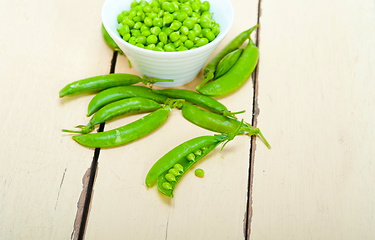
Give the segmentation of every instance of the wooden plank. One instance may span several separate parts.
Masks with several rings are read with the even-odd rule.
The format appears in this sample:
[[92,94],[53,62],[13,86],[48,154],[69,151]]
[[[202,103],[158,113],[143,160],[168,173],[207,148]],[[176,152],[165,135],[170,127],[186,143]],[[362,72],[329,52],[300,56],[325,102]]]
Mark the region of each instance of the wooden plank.
[[82,182],[93,158],[93,151],[79,146],[68,135],[61,132],[61,128],[69,128],[86,122],[85,112],[90,95],[59,100],[58,91],[68,83],[82,78],[108,73],[113,52],[106,45],[101,35],[100,9],[103,1],[39,1],[4,0],[0,2],[0,31],[2,35],[0,43],[0,110],[1,114],[0,133],[0,223],[0,239],[66,239],[75,238],[74,223],[77,212],[77,204],[83,189]]
[[[205,170],[206,174],[203,179],[195,177],[193,171],[189,172],[180,182],[175,190],[173,199],[162,196],[155,187],[147,189],[144,183],[146,174],[155,161],[178,144],[195,137],[213,133],[199,128],[183,119],[179,110],[174,109],[166,123],[159,129],[147,137],[123,147],[101,150],[99,158],[98,173],[94,188],[93,198],[86,235],[86,239],[119,239],[123,238],[134,239],[244,239],[244,222],[246,211],[249,164],[249,154],[250,142],[248,137],[240,136],[226,146],[222,153],[224,160],[220,157],[219,149],[215,150],[196,166]],[[257,23],[257,1],[233,1],[236,17],[232,30],[214,54],[215,54],[236,35]],[[250,79],[238,93],[220,99],[230,110],[237,111],[245,109],[246,113],[242,115],[246,121],[251,121],[252,115],[252,83]],[[112,129],[130,122],[141,117],[137,115],[114,121],[106,124],[105,129]],[[129,69],[126,58],[119,56],[116,71],[134,73],[134,69]],[[186,89],[193,89],[202,78],[202,71],[193,82],[182,87]]]
[[272,151],[265,150],[258,142],[255,154],[255,163],[252,196],[253,215],[251,225],[251,240],[282,239],[356,239],[367,240],[375,238],[375,187],[374,144],[375,128],[373,122],[375,118],[374,106],[375,78],[375,49],[373,44],[375,40],[375,10],[373,1],[297,1],[293,0],[281,1],[265,1],[261,1],[260,33],[259,92],[258,100],[260,111],[257,124],[267,136],[272,146]]

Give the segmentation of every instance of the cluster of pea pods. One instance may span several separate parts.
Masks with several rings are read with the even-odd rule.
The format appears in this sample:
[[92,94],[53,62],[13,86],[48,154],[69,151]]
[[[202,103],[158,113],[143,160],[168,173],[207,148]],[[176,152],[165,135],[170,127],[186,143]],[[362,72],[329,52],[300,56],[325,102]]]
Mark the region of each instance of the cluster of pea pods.
[[[217,133],[216,135],[201,136],[194,138],[175,147],[158,160],[151,168],[146,177],[146,186],[151,187],[156,181],[160,193],[173,198],[173,191],[180,178],[197,162],[222,143],[226,144],[236,136],[241,134],[252,135],[259,135],[267,146],[270,147],[260,130],[243,121],[239,121],[234,114],[245,112],[231,112],[221,103],[212,97],[225,95],[236,90],[248,79],[256,64],[251,69],[247,68],[247,72],[237,73],[236,69],[239,65],[248,64],[258,58],[258,52],[254,57],[254,45],[250,38],[250,34],[256,27],[242,33],[220,52],[205,68],[205,78],[202,84],[198,85],[196,91],[170,88],[156,90],[151,88],[153,83],[172,80],[141,77],[136,75],[121,73],[110,74],[88,78],[70,83],[60,90],[59,94],[60,98],[90,92],[97,92],[88,105],[87,117],[92,116],[87,125],[78,125],[79,130],[62,130],[63,132],[80,133],[71,137],[77,142],[84,146],[94,148],[109,148],[124,145],[141,138],[154,131],[165,122],[173,108],[180,109],[184,118],[198,126]],[[90,133],[97,125],[122,116],[137,113],[149,113],[143,117],[122,127],[102,132]],[[233,79],[229,82],[224,80],[231,77],[236,76],[237,85],[231,86]],[[248,46],[243,50],[238,49],[249,38]],[[141,82],[144,86],[136,85]],[[235,42],[238,47],[233,47]]]

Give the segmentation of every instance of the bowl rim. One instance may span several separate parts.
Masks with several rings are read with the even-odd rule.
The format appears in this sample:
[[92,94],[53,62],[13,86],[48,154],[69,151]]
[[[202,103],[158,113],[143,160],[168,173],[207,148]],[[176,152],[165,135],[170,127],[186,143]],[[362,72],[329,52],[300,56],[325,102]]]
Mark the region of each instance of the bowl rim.
[[[219,35],[211,42],[201,47],[184,51],[167,52],[155,51],[150,50],[141,48],[133,45],[129,43],[124,40],[118,35],[117,30],[115,34],[112,29],[108,27],[106,20],[105,22],[106,16],[106,9],[107,5],[114,1],[119,1],[117,0],[105,0],[102,7],[101,14],[102,22],[104,26],[109,34],[115,41],[115,42],[119,42],[123,44],[128,48],[134,51],[138,51],[140,55],[142,53],[149,56],[158,56],[163,55],[173,57],[171,56],[177,57],[189,54],[195,54],[200,52],[204,52],[205,50],[218,42],[217,46],[224,39],[231,29],[233,25],[234,19],[234,11],[233,6],[230,0],[215,0],[221,2],[225,2],[229,7],[228,11],[225,11],[225,14],[228,14],[229,18],[229,23],[227,28],[224,32],[220,31]],[[146,0],[149,1],[151,0]]]

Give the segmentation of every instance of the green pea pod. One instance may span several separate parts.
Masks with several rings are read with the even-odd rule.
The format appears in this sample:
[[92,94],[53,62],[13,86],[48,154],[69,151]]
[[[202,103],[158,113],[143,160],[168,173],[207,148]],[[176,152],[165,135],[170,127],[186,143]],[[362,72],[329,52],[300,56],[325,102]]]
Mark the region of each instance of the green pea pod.
[[158,94],[163,95],[172,98],[185,99],[186,101],[197,105],[213,112],[226,116],[234,116],[234,115],[239,113],[243,113],[245,111],[235,112],[230,112],[223,104],[216,100],[208,96],[203,95],[193,91],[181,89],[164,89],[160,90],[154,90],[152,91]]
[[127,86],[142,82],[144,85],[151,84],[158,82],[171,82],[174,80],[166,79],[148,78],[145,76],[142,78],[136,75],[131,74],[119,73],[110,74],[92,77],[76,81],[69,84],[60,90],[59,94],[60,98],[67,96],[71,96],[80,94],[85,93],[98,91],[113,87],[120,86]]
[[116,43],[111,37],[108,33],[103,24],[102,25],[102,34],[105,41],[110,48],[115,51],[118,51],[118,53],[123,54],[124,54],[123,52]]
[[133,97],[114,102],[107,105],[97,111],[90,120],[86,126],[79,125],[77,127],[82,129],[79,131],[75,131],[63,129],[62,132],[81,133],[88,133],[93,130],[94,130],[96,125],[106,122],[121,116],[139,113],[144,113],[153,111],[163,107],[162,105],[154,101],[147,99],[139,97]]
[[244,31],[238,35],[232,40],[208,63],[204,69],[204,80],[197,86],[197,90],[207,82],[213,79],[214,79],[214,74],[221,59],[227,55],[229,53],[237,49],[242,46],[242,45],[246,40],[250,38],[251,33],[259,26],[257,25],[245,31]]
[[91,100],[88,105],[88,111],[87,116],[91,116],[94,113],[99,109],[108,104],[122,99],[134,97],[140,97],[149,99],[154,101],[158,103],[165,103],[169,99],[165,96],[155,93],[149,88],[141,86],[121,86],[119,87],[115,87],[104,90],[100,92],[95,96]]
[[249,42],[242,54],[236,63],[226,74],[215,80],[210,82],[196,90],[199,91],[198,92],[205,95],[218,97],[220,96],[224,96],[235,91],[241,87],[250,77],[256,66],[258,62],[259,52],[257,47],[250,38]]
[[172,108],[168,105],[151,113],[133,122],[121,127],[111,130],[103,132],[94,133],[90,134],[78,135],[72,137],[75,141],[84,146],[94,148],[109,148],[123,145],[131,142],[141,138],[149,134],[155,130],[164,123],[167,119]]
[[269,149],[270,145],[264,137],[259,128],[256,128],[247,123],[242,123],[235,119],[230,118],[214,113],[206,111],[195,106],[190,104],[185,103],[181,110],[182,114],[185,119],[198,126],[211,131],[221,133],[230,133],[234,132],[238,128],[240,128],[239,134],[246,134],[250,136],[253,135],[259,135]]
[[222,59],[221,60],[218,65],[215,74],[215,79],[219,78],[220,77],[229,71],[235,64],[241,55],[243,51],[242,47],[229,53]]

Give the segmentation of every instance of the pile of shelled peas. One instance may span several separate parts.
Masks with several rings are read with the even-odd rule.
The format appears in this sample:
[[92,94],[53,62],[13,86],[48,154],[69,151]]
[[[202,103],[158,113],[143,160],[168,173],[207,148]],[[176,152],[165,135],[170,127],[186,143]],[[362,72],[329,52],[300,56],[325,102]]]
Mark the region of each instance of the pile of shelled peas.
[[201,2],[200,0],[174,0],[170,1],[162,0],[153,0],[149,2],[142,0],[138,2],[135,0],[131,3],[131,10],[125,10],[117,16],[118,25],[117,30],[122,38],[127,42],[131,44],[145,49],[170,52],[179,51],[183,51],[200,47],[205,45],[214,40],[220,32],[220,26],[212,17],[212,13],[209,12],[210,4],[208,1]]

